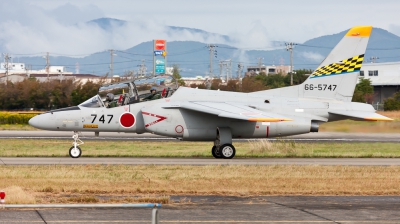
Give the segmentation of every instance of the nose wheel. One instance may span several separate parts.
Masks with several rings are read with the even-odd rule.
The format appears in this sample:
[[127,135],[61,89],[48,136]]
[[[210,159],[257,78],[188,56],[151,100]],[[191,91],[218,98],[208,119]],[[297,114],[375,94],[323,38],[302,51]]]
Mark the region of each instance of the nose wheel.
[[79,139],[79,133],[75,131],[72,137],[74,140],[73,145],[69,150],[69,154],[71,158],[79,158],[81,156],[82,152],[81,148],[78,146],[84,144],[84,142]]
[[82,151],[80,147],[78,146],[74,147],[76,146],[73,146],[69,149],[69,153],[70,157],[75,158],[79,158],[81,155]]

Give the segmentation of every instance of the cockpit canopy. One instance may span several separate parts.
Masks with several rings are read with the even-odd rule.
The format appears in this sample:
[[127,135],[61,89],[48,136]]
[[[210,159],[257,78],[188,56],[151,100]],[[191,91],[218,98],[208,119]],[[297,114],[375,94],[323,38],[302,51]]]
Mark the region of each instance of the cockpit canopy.
[[[145,98],[151,94],[150,89],[155,88],[157,93],[162,98],[168,98],[175,92],[178,87],[177,81],[171,76],[166,75],[140,79],[133,80],[129,80],[121,82],[102,85],[99,89],[98,94],[90,99],[80,104],[80,106],[89,107],[109,107],[120,106],[142,102]],[[111,101],[106,100],[106,95],[110,93],[114,94],[114,99]]]

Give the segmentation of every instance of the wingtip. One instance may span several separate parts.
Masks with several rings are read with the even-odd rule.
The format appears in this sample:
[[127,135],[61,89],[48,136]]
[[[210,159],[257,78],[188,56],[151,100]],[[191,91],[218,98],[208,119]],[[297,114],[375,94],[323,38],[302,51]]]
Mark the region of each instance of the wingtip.
[[364,119],[364,120],[369,121],[393,121],[393,119],[385,117],[381,118],[382,117],[376,118],[378,117],[367,117],[365,118]]

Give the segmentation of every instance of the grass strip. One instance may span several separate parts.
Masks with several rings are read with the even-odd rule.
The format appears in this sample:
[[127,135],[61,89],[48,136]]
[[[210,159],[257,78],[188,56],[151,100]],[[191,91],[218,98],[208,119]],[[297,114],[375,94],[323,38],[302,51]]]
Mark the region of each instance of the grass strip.
[[[399,143],[331,143],[327,142],[317,143],[299,143],[292,140],[283,140],[272,142],[265,140],[256,140],[247,142],[236,142],[235,145],[237,152],[235,157],[247,157],[251,158],[264,157],[291,157],[346,158],[396,158],[400,157]],[[91,141],[87,140],[81,147],[83,151],[82,156],[85,157],[211,157],[211,149],[212,143],[208,142],[161,142],[139,141]],[[2,139],[0,147],[0,157],[68,157],[68,151],[71,146],[72,141],[64,140],[28,139]]]
[[170,195],[222,195],[241,196],[264,195],[400,195],[400,166],[373,167],[365,166],[301,166],[291,165],[287,166],[277,165],[267,166],[221,165],[213,166],[157,166],[93,165],[72,166],[62,165],[46,165],[44,166],[0,166],[0,188],[7,192],[7,203],[102,203],[143,201],[148,202],[161,202],[168,203]]

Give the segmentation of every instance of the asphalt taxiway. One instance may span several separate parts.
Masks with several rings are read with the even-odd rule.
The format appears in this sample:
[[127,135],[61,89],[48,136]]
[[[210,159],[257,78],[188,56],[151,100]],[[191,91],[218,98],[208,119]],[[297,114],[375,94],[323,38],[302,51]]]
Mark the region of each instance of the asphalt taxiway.
[[[358,223],[400,223],[400,196],[371,196],[367,197],[361,196],[266,196],[244,197],[199,196],[175,196],[171,198],[172,204],[164,205],[159,210],[159,223],[242,223]],[[48,223],[66,224],[75,223],[151,223],[151,209],[132,209],[124,208],[102,209],[86,209],[53,209],[19,210],[8,209],[0,211],[0,223]]]

